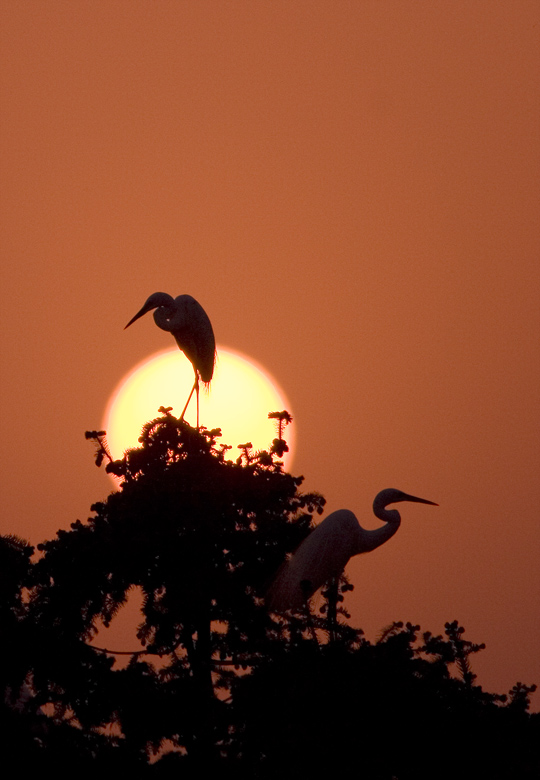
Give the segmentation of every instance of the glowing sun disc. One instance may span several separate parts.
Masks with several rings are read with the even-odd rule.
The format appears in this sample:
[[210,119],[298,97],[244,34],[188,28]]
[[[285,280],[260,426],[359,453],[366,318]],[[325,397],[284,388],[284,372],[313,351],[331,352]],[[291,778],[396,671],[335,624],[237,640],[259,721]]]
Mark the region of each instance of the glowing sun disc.
[[[240,453],[236,446],[251,441],[255,450],[268,449],[276,435],[276,422],[268,419],[268,412],[286,410],[293,414],[288,400],[276,381],[256,362],[230,349],[218,347],[218,356],[209,392],[201,383],[200,400],[200,424],[208,429],[222,428],[222,436],[216,442],[233,445],[227,456],[234,461]],[[157,411],[160,406],[173,407],[172,414],[180,415],[194,381],[192,365],[176,347],[155,354],[141,362],[122,380],[113,393],[106,409],[104,427],[107,432],[107,442],[114,460],[120,458],[125,450],[139,446],[138,440],[143,424],[159,416]],[[290,468],[294,444],[294,429],[289,424],[283,435],[290,449],[282,459],[286,468]],[[196,402],[194,394],[184,418],[192,425],[196,425]]]

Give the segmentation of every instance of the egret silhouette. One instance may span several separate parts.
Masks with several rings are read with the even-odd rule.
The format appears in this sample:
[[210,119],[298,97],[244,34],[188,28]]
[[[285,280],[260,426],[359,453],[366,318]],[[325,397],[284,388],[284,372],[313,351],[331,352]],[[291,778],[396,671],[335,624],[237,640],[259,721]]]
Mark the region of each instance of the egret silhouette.
[[279,570],[267,593],[267,604],[272,611],[281,611],[299,608],[323,585],[331,579],[340,575],[351,557],[371,551],[388,541],[397,531],[401,522],[400,513],[395,509],[387,510],[386,506],[393,503],[408,501],[439,506],[434,502],[413,496],[396,489],[385,489],[376,496],[373,505],[373,511],[376,517],[384,521],[386,525],[374,530],[366,530],[360,526],[356,517],[351,511],[345,509],[336,511],[327,516],[301,543],[291,558],[284,563]]
[[211,323],[203,307],[190,295],[181,295],[175,298],[163,292],[156,292],[149,297],[141,309],[126,325],[125,329],[150,310],[155,309],[154,320],[157,326],[173,335],[178,345],[192,364],[195,375],[195,381],[181,415],[182,420],[184,416],[194,391],[196,391],[197,403],[197,429],[199,425],[199,378],[208,386],[213,376],[215,360],[215,339]]

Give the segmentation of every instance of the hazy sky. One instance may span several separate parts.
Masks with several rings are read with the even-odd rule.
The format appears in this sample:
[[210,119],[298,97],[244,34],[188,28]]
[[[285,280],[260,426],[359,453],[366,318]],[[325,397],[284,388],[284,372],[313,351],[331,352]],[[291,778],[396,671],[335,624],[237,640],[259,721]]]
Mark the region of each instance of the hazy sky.
[[2,290],[2,533],[13,532],[38,542],[90,513],[90,506],[111,490],[105,472],[96,470],[84,430],[99,427],[108,398],[121,377],[146,356],[171,345],[170,337],[147,322],[132,333],[122,329],[151,292],[190,293],[205,306],[219,342],[251,356],[275,375],[291,401],[297,436],[296,474],[306,475],[305,488],[325,494],[328,511],[347,507],[372,528],[371,500],[381,488],[396,487],[438,502],[441,508],[402,505],[403,526],[390,543],[350,564],[353,621],[371,637],[394,619],[410,620],[438,634],[447,620],[460,619],[470,640],[488,644],[473,665],[486,689],[506,692],[516,681],[540,683],[540,519],[540,495],[539,72],[540,6],[523,0],[395,0],[91,1],[3,0],[0,7]]

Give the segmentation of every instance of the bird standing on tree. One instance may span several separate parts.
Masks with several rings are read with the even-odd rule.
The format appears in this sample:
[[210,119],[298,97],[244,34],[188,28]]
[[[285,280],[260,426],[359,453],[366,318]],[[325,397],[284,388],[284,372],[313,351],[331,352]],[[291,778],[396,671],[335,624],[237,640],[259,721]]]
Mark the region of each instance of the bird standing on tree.
[[151,295],[140,310],[125,327],[126,328],[150,310],[155,309],[154,319],[157,326],[173,335],[179,347],[190,361],[195,373],[195,381],[180,418],[184,416],[194,391],[197,398],[197,429],[199,425],[199,378],[208,386],[213,376],[216,355],[215,340],[212,325],[203,307],[190,295],[181,295],[175,298],[163,292],[158,292]]
[[339,577],[351,557],[374,549],[388,541],[397,531],[401,522],[400,513],[395,509],[387,510],[386,505],[404,501],[423,503],[437,506],[436,503],[410,495],[396,489],[385,489],[376,496],[373,505],[373,510],[376,517],[384,521],[385,525],[378,529],[368,530],[361,527],[355,515],[349,510],[339,510],[328,515],[306,538],[299,546],[291,558],[282,565],[268,591],[267,600],[270,610],[277,611],[299,608],[323,585],[334,577]]

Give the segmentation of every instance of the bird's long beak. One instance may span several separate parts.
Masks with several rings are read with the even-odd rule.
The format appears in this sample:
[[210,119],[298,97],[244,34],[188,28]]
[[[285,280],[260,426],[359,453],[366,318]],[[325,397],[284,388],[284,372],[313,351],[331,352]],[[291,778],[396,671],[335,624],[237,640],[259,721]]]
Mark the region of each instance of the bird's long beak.
[[150,305],[149,306],[147,302],[142,308],[127,324],[124,329],[126,329],[138,319],[152,309],[157,307],[157,305]]
[[430,505],[439,506],[437,503],[424,499],[410,495],[406,494],[402,500],[407,501],[422,503]]

